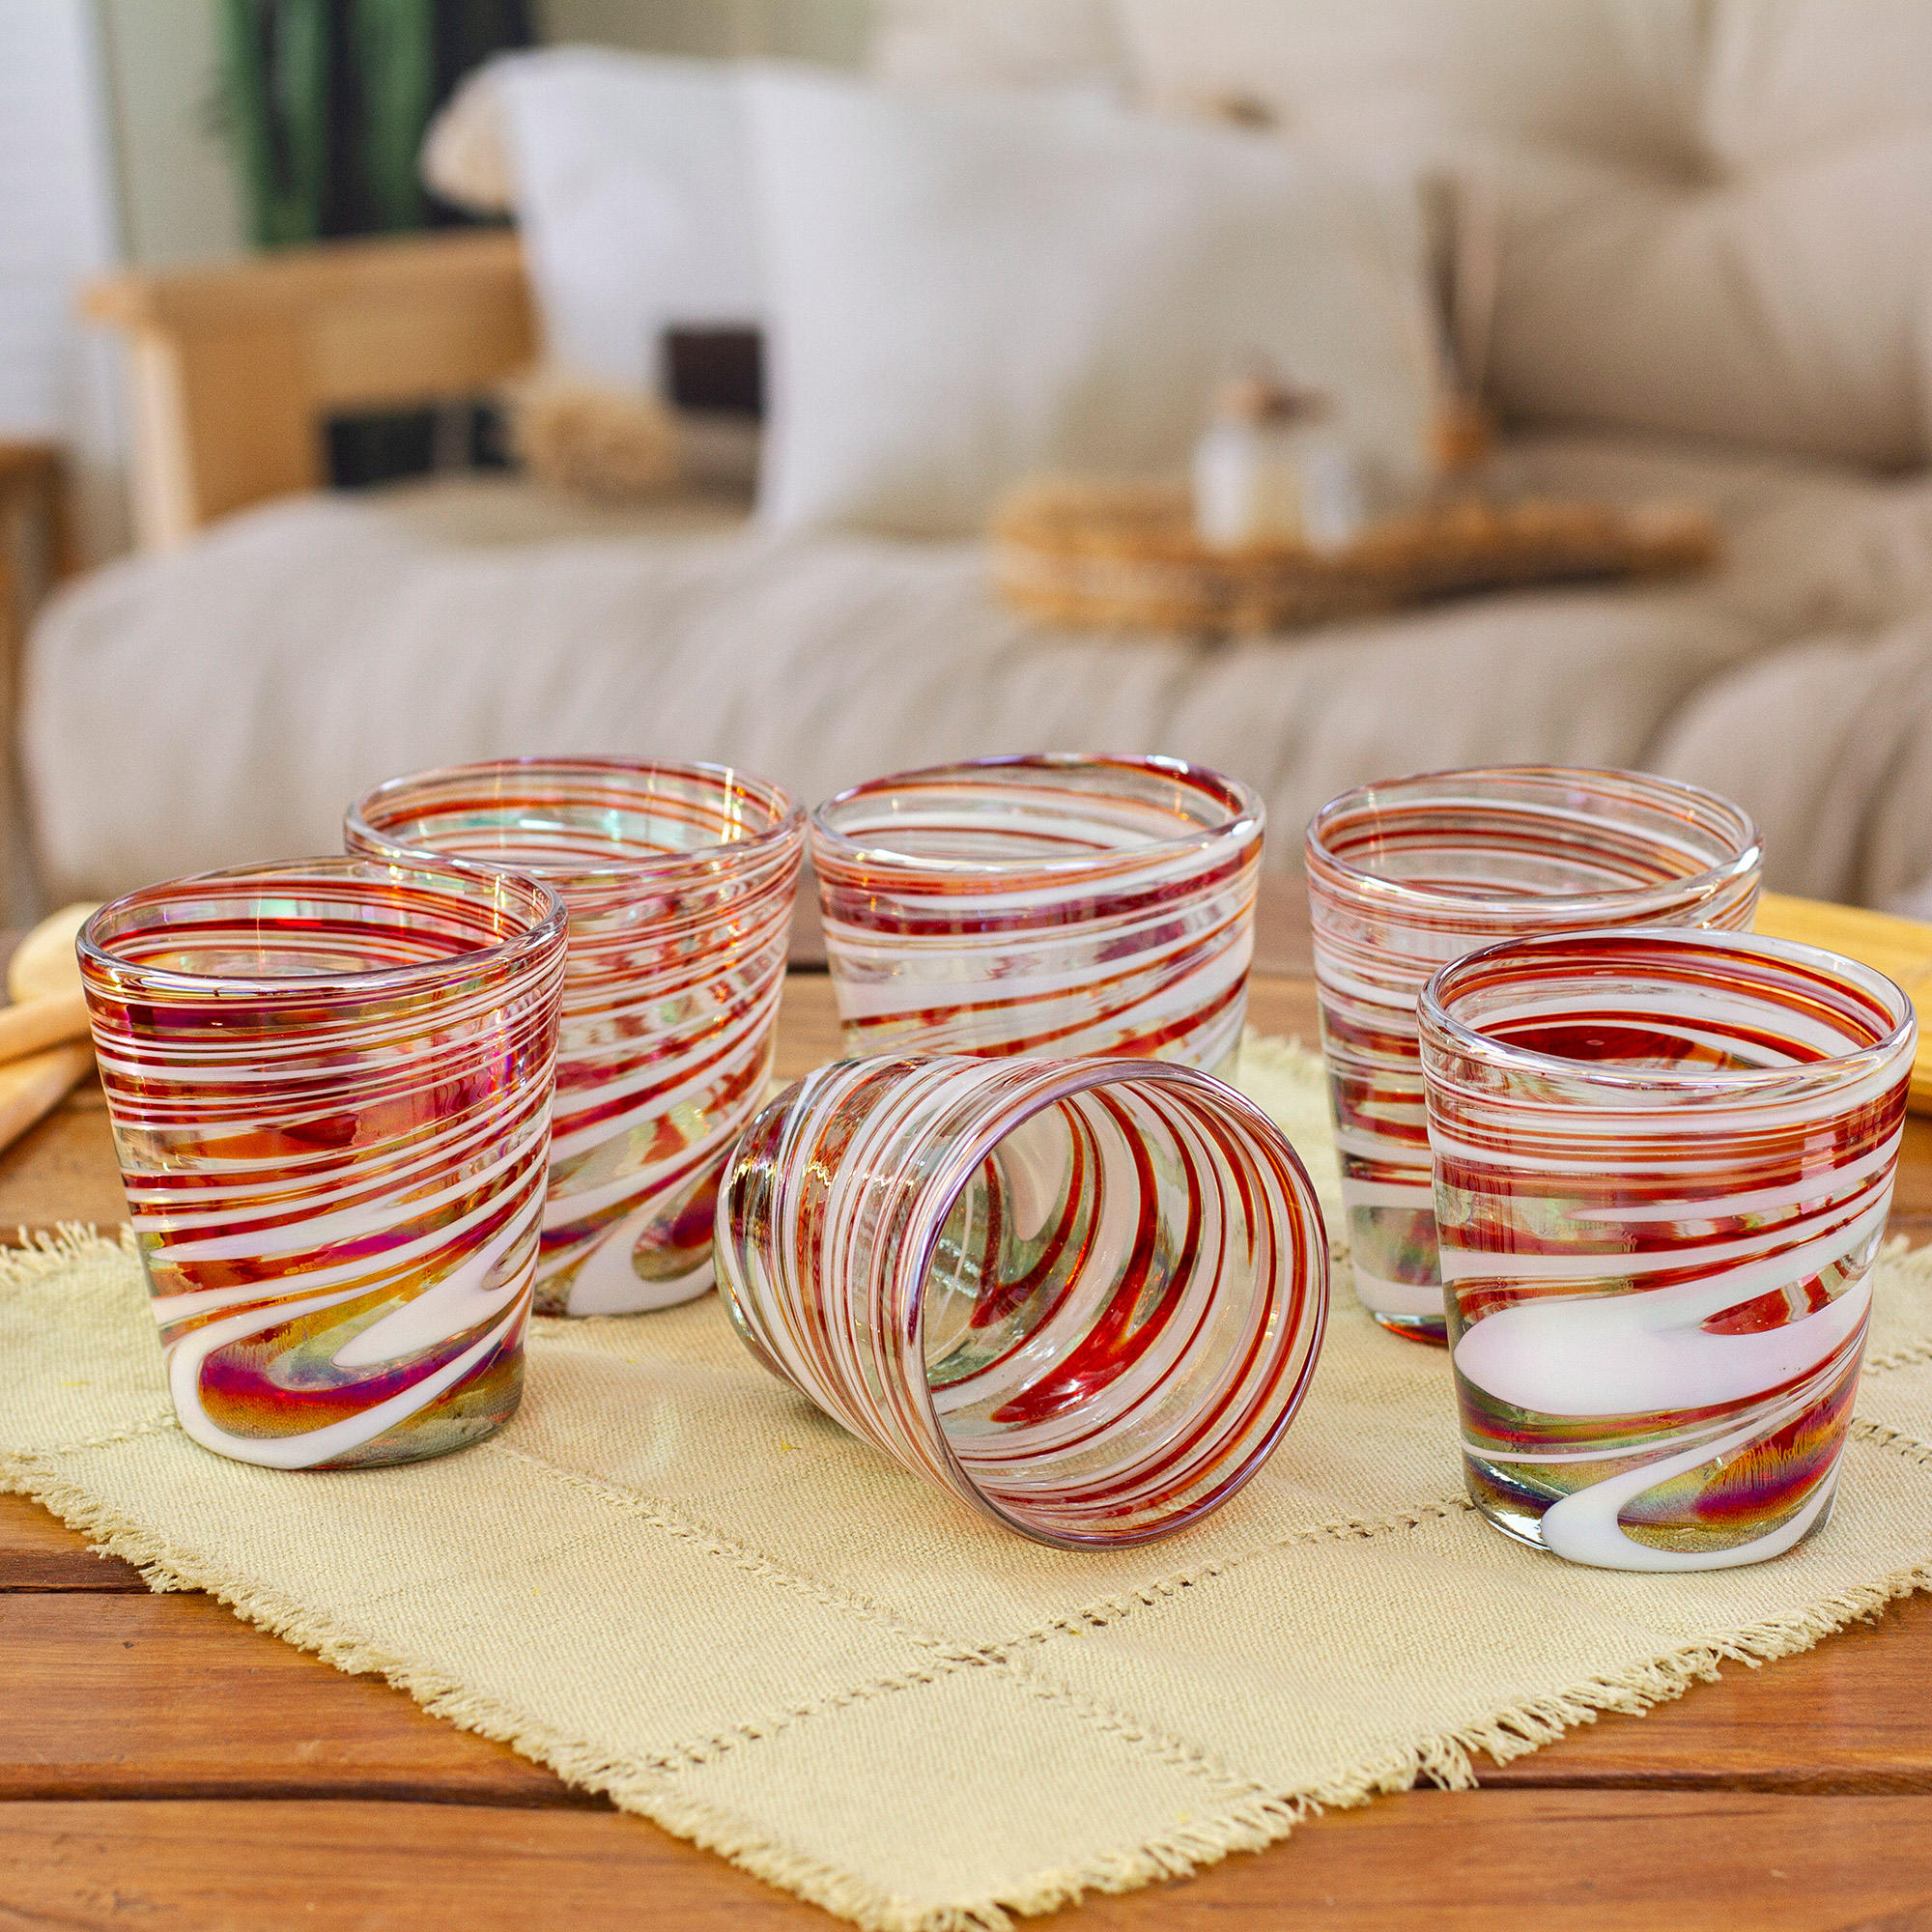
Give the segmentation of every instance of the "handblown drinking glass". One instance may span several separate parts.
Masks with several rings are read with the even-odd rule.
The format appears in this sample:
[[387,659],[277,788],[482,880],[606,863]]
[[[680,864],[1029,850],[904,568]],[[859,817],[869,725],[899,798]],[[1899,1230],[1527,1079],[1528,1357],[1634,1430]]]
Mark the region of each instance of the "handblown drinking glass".
[[878,779],[832,797],[812,815],[811,851],[820,888],[828,963],[849,1051],[856,1053],[1156,1057],[1226,1074],[1239,1052],[1264,812],[1255,793],[1236,781],[1173,758],[1041,754],[982,759]]
[[338,1467],[415,1461],[487,1436],[517,1409],[541,1210],[565,937],[563,906],[545,887],[475,868],[331,858],[218,872],[145,889],[97,911],[78,942],[93,1037],[177,1415],[190,1438],[233,1459],[278,1467]]
[[1446,1339],[1414,1007],[1423,985],[1440,966],[1485,945],[1541,932],[1634,923],[1747,929],[1754,914],[1761,852],[1755,825],[1737,806],[1692,785],[1638,773],[1546,767],[1503,767],[1432,774],[1361,787],[1334,799],[1312,819],[1304,845],[1318,993],[1357,1296],[1379,1323],[1406,1338],[1440,1345]]
[[737,1149],[718,1204],[719,1285],[734,1325],[759,1360],[860,1437],[1010,1528],[1067,1548],[1133,1544],[1179,1529],[1225,1501],[1260,1467],[1289,1424],[1313,1374],[1326,1305],[1326,1243],[1319,1208],[1296,1155],[1272,1122],[1238,1093],[1195,1070],[1158,1062],[938,1059],[847,1061],[817,1070],[760,1114]]
[[1420,1019],[1441,1256],[1468,1490],[1495,1526],[1577,1562],[1629,1570],[1701,1570],[1756,1562],[1788,1550],[1826,1522],[1850,1416],[1903,1123],[1916,1033],[1911,1002],[1884,976],[1831,953],[1770,939],[1651,929],[1569,935],[1486,949],[1440,972],[1423,994]]
[[344,834],[350,848],[406,857],[435,852],[518,871],[554,888],[568,907],[569,928],[549,1188],[536,1287],[538,1312],[580,1316],[654,1310],[693,1298],[712,1286],[712,1225],[718,1177],[733,1141],[758,1106],[769,1077],[804,832],[803,814],[778,786],[721,766],[614,757],[535,757],[447,768],[385,782],[352,807]]

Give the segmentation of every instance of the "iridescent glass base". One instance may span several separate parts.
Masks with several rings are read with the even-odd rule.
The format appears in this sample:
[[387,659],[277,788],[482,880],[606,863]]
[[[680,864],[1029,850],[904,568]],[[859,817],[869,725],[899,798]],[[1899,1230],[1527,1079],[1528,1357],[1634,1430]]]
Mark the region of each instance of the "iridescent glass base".
[[1486,949],[1442,971],[1424,993],[1420,1018],[1441,1259],[1469,1493],[1496,1527],[1578,1563],[1628,1570],[1701,1570],[1765,1561],[1817,1533],[1828,1519],[1856,1388],[1903,1123],[1916,1033],[1911,1002],[1884,977],[1829,953],[1766,939],[1647,929],[1564,936]]
[[564,908],[547,888],[475,868],[335,858],[238,869],[149,888],[99,910],[78,947],[96,1050],[177,1415],[191,1439],[235,1459],[278,1467],[343,1467],[419,1460],[464,1446],[497,1429],[517,1407],[539,1236],[564,948]]

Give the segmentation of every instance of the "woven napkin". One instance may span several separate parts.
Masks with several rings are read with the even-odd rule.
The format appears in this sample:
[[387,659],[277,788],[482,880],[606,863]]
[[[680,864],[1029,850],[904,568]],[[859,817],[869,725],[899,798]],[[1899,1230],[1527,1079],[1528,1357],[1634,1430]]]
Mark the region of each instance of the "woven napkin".
[[[1605,1709],[1637,1711],[1735,1661],[1779,1658],[1932,1577],[1932,1249],[1882,1264],[1873,1339],[1834,1518],[1824,1533],[1778,1561],[1737,1571],[1634,1577],[1570,1567],[1487,1529],[1462,1495],[1446,1357],[1383,1335],[1355,1305],[1344,1264],[1322,1360],[1304,1407],[1267,1469],[1216,1516],[1172,1540],[1111,1556],[1053,1551],[995,1527],[857,1444],[751,1362],[713,1298],[652,1316],[533,1323],[525,1406],[501,1436],[463,1454],[413,1467],[317,1474],[270,1472],[205,1454],[172,1421],[138,1264],[125,1246],[79,1236],[0,1262],[0,1485],[29,1492],[164,1586],[193,1586],[349,1671],[380,1671],[425,1705],[869,1928],[986,1928],[1096,1889],[1122,1890],[1280,1837],[1309,1812],[1414,1783],[1467,1784],[1472,1749],[1510,1758]],[[1242,1084],[1289,1127],[1332,1207],[1335,1181],[1317,1061],[1296,1049],[1249,1038]]]

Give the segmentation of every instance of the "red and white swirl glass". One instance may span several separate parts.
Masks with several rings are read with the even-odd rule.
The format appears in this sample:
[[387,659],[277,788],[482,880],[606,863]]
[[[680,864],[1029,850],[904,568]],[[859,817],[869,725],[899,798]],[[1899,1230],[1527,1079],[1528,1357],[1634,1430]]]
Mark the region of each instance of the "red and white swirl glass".
[[1313,1373],[1326,1312],[1326,1245],[1320,1208],[1296,1155],[1272,1122],[1238,1093],[1195,1070],[1156,1062],[938,1059],[848,1061],[816,1070],[759,1115],[739,1146],[719,1199],[720,1289],[736,1328],[759,1360],[857,1435],[1005,1525],[1066,1548],[1135,1544],[1180,1528],[1225,1501],[1260,1468],[1289,1424]]
[[812,814],[811,850],[819,884],[828,961],[848,1047],[853,1054],[1115,1055],[1167,1060],[1225,1074],[1236,1065],[1244,1011],[1264,809],[1245,784],[1169,757],[1040,754],[982,759],[877,779],[832,797]]
[[342,1467],[420,1460],[475,1442],[505,1422],[517,1407],[542,1205],[565,938],[563,906],[545,887],[479,869],[336,858],[242,868],[148,888],[97,911],[78,943],[95,1049],[177,1414],[192,1440],[242,1461],[280,1467]]
[[1648,930],[1562,936],[1486,949],[1442,971],[1424,993],[1420,1019],[1442,1266],[1468,1490],[1487,1518],[1505,1532],[1584,1565],[1652,1571],[1715,1569],[1773,1558],[1818,1531],[1828,1519],[1856,1387],[1903,1123],[1917,1030],[1910,1000],[1883,975],[1817,949],[1754,937]]
[[1741,809],[1698,787],[1645,774],[1549,767],[1503,767],[1434,774],[1367,785],[1334,799],[1310,821],[1305,847],[1316,977],[1356,1293],[1378,1322],[1406,1338],[1441,1345],[1446,1333],[1433,1213],[1423,1079],[1417,1054],[1416,999],[1438,967],[1483,946],[1542,932],[1638,924],[1747,929],[1754,914],[1761,854],[1756,827]]
[[724,767],[625,757],[531,757],[454,767],[391,781],[365,794],[348,813],[347,846],[402,857],[439,854],[515,870],[551,886],[568,906],[569,927],[549,1185],[536,1287],[538,1312],[581,1316],[641,1312],[690,1300],[712,1286],[712,1226],[718,1178],[732,1144],[760,1102],[769,1078],[804,833],[803,813],[778,786]]

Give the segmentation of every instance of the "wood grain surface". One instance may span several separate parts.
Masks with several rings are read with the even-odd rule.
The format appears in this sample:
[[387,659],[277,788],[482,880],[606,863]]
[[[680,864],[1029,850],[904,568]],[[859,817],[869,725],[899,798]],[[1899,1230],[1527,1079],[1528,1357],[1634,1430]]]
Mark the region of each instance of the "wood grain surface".
[[80,1223],[110,1231],[126,1218],[126,1201],[115,1161],[105,1103],[97,1077],[89,1076],[0,1156],[0,1231],[13,1239],[18,1231],[36,1232],[66,1223]]
[[[320,1932],[415,1932],[447,1924],[474,1932],[591,1932],[648,1923],[746,1932],[830,1925],[826,1916],[562,1783],[500,1746],[449,1728],[376,1680],[348,1676],[249,1627],[200,1594],[149,1595],[128,1566],[88,1552],[81,1540],[22,1498],[0,1497],[0,1928],[318,1928]],[[1571,1932],[1662,1926],[1703,1932],[1932,1932],[1932,1600],[1909,1599],[1804,1656],[1754,1671],[1740,1667],[1640,1719],[1609,1716],[1510,1766],[1482,1766],[1477,1793],[1415,1792],[1313,1821],[1268,1853],[1231,1859],[1186,1883],[1089,1901],[1062,1916],[1083,1932],[1111,1928],[1418,1927],[1463,1932],[1508,1923]],[[0,1158],[0,1224],[116,1223],[123,1211],[103,1106],[89,1085]],[[781,1019],[780,1072],[792,1076],[838,1051],[828,980],[794,974]],[[1932,1122],[1912,1123],[1893,1225],[1918,1239],[1932,1237]],[[1256,981],[1249,1011],[1262,1030],[1315,1039],[1313,989],[1302,980]]]
[[[1548,1792],[1416,1792],[1320,1820],[1269,1853],[1231,1859],[1186,1882],[1095,1899],[1032,1925],[1176,1932],[1314,1926],[1348,1932],[1494,1932],[1499,1925],[1560,1932],[1918,1932],[1932,1925],[1932,1797]],[[608,1813],[391,1802],[253,1799],[20,1802],[0,1816],[0,1927],[76,1932],[138,1925],[156,1932],[263,1932],[263,1928],[569,1928],[569,1932],[627,1932],[668,1925],[701,1932],[809,1932],[834,1923],[823,1914],[644,1824]]]

